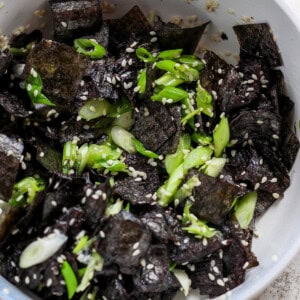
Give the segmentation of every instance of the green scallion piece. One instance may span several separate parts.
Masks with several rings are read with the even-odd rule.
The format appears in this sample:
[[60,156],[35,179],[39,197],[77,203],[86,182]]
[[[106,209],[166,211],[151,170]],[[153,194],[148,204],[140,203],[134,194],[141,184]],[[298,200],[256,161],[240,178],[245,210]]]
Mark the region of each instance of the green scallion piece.
[[142,61],[146,63],[151,63],[156,61],[156,59],[148,50],[143,47],[140,47],[136,49],[136,54],[138,58]]
[[165,73],[165,74],[161,76],[161,77],[156,80],[155,79],[155,84],[161,86],[171,86],[175,87],[183,83],[185,81],[179,78],[170,73]]
[[127,166],[124,162],[117,160],[110,160],[106,161],[100,162],[94,164],[94,168],[96,169],[100,169],[103,168],[111,172],[127,172]]
[[138,92],[141,94],[145,93],[147,86],[147,71],[146,69],[142,69],[139,73],[138,75],[137,82]]
[[168,86],[169,87],[165,87],[157,94],[152,96],[151,99],[154,101],[160,101],[164,103],[175,103],[183,99],[188,97],[188,93],[182,89],[174,87]]
[[29,75],[26,80],[25,84],[27,92],[33,104],[42,104],[50,106],[55,106],[55,104],[48,99],[42,92],[43,87],[43,83],[41,77],[37,72],[36,70],[32,68]]
[[72,268],[68,262],[66,261],[64,261],[61,267],[61,272],[66,284],[68,295],[68,299],[72,299],[76,292],[76,291],[78,284],[77,278]]
[[228,120],[226,117],[222,117],[219,123],[216,127],[213,133],[214,146],[215,150],[215,155],[216,157],[220,157],[228,144],[230,140],[230,129]]
[[20,207],[28,204],[32,204],[34,201],[37,192],[40,192],[44,190],[46,186],[44,181],[40,178],[28,177],[26,177],[14,185],[12,195],[8,203],[12,206],[15,207]]
[[175,62],[171,60],[163,60],[156,63],[155,67],[160,69],[171,73],[179,76],[178,71],[176,69],[176,62]]
[[170,154],[165,157],[165,164],[167,172],[169,175],[174,172],[177,167],[183,162],[185,154],[184,153],[184,152],[189,150],[191,146],[191,139],[189,135],[187,134],[185,134],[181,136],[179,142],[176,152],[174,154]]
[[185,206],[184,209],[183,217],[182,221],[184,225],[190,223],[190,225],[183,228],[183,230],[184,230],[194,235],[195,235],[196,238],[201,238],[199,239],[205,238],[209,238],[213,237],[216,233],[215,229],[208,226],[205,221],[200,220],[193,214],[190,211],[192,204],[190,201],[187,201]]
[[186,155],[183,165],[184,165],[184,169],[187,170],[194,168],[197,168],[201,166],[206,162],[210,160],[213,153],[213,150],[209,147],[200,146],[194,149]]
[[131,110],[122,114],[114,120],[112,126],[118,126],[123,128],[127,130],[131,128],[134,123],[133,116],[132,117],[132,112]]
[[89,148],[88,144],[84,144],[78,149],[77,156],[77,162],[79,162],[78,169],[78,174],[81,175],[85,168],[87,164],[88,160],[88,156]]
[[237,220],[239,223],[241,228],[243,229],[247,229],[253,217],[256,206],[257,198],[258,196],[256,192],[250,192],[244,196],[239,200],[235,206],[235,210],[234,215]]
[[204,173],[209,176],[214,177],[218,177],[220,174],[226,163],[226,159],[224,158],[219,158],[213,157],[213,158],[205,163]]
[[72,252],[75,254],[79,254],[82,250],[88,247],[89,237],[87,236],[83,236],[78,242],[76,246],[73,250]]
[[111,130],[111,135],[112,139],[115,144],[129,153],[134,153],[136,152],[136,148],[133,141],[134,136],[131,133],[124,129],[118,126],[114,126]]
[[95,98],[86,102],[84,106],[80,109],[79,114],[80,117],[85,120],[89,121],[100,117],[109,115],[110,113],[113,109],[113,105],[109,102],[106,100],[102,98]]
[[180,58],[181,55],[183,51],[183,49],[174,49],[170,50],[166,50],[161,52],[160,53],[158,56],[159,59],[168,60],[176,59]]
[[104,47],[98,44],[95,40],[91,39],[75,39],[74,42],[74,46],[77,52],[84,55],[88,56],[92,59],[99,59],[103,58],[106,54],[106,51]]
[[198,115],[202,112],[202,108],[197,108],[199,109],[194,110],[188,114],[183,118],[182,118],[181,122],[184,126],[185,125],[197,115]]
[[117,214],[121,211],[122,211],[123,207],[123,201],[121,199],[117,199],[115,203],[111,203],[106,207],[105,214],[107,217],[116,215]]
[[145,149],[144,145],[141,142],[135,138],[133,138],[133,143],[135,147],[137,152],[138,152],[144,156],[155,159],[158,159],[159,155],[151,151]]
[[125,208],[125,211],[130,212],[130,208],[131,206],[130,202],[128,202]]
[[185,184],[181,186],[181,187],[176,193],[174,197],[178,203],[182,202],[185,199],[192,195],[193,189],[201,184],[199,180],[197,175],[193,175],[192,177],[187,180]]
[[183,55],[178,59],[178,63],[179,62],[182,64],[188,65],[190,67],[197,69],[199,71],[203,70],[205,67],[204,63],[198,58],[196,56],[192,55]]
[[62,159],[63,173],[65,174],[69,174],[70,171],[76,169],[77,167],[78,161],[77,163],[78,146],[72,142],[66,142],[63,149],[63,155]]
[[212,141],[213,140],[212,137],[201,133],[193,133],[192,135],[192,139],[194,142],[204,146],[207,145],[209,145]]
[[197,90],[197,94],[196,98],[197,106],[203,113],[210,117],[213,117],[214,114],[213,111],[212,97],[210,93],[203,88],[200,83],[199,81],[198,83]]
[[175,262],[171,262],[169,267],[169,271],[171,272],[176,268],[177,264]]

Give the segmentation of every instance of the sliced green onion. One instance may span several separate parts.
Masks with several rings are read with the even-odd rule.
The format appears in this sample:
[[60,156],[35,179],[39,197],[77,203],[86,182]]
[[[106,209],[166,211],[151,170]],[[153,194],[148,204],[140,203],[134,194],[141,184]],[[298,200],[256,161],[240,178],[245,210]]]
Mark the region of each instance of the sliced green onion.
[[157,192],[157,195],[159,199],[159,202],[158,202],[161,206],[165,207],[171,202],[173,197],[184,178],[185,174],[183,164],[181,164],[181,165],[177,167],[175,171],[171,174],[169,178],[164,185],[159,188]]
[[137,152],[138,152],[144,156],[155,159],[158,159],[159,155],[151,151],[145,149],[144,145],[138,140],[135,138],[133,138],[133,143]]
[[220,174],[226,163],[226,159],[224,158],[219,158],[213,157],[212,159],[206,162],[206,166],[204,170],[204,173],[209,176],[214,177],[218,177]]
[[157,94],[152,96],[151,99],[155,101],[162,101],[162,102],[166,101],[166,103],[175,103],[183,99],[188,97],[188,93],[182,89],[174,87],[168,86],[169,87],[165,87]]
[[30,177],[26,177],[14,185],[12,195],[8,203],[12,206],[14,207],[18,207],[33,203],[37,192],[40,192],[44,190],[46,186],[44,181],[42,179],[38,178]]
[[166,169],[169,175],[174,172],[177,167],[183,162],[185,154],[184,155],[184,151],[189,150],[191,146],[191,139],[189,135],[187,134],[185,134],[180,137],[179,143],[177,148],[176,153],[167,155],[164,162],[165,162]]
[[204,146],[207,145],[209,145],[212,141],[213,140],[212,137],[204,134],[198,133],[193,133],[192,138],[192,139],[194,142]]
[[14,57],[18,57],[23,56],[28,54],[28,49],[24,48],[16,48],[12,47],[11,46],[10,51],[13,55]]
[[140,71],[138,75],[137,82],[138,92],[141,94],[145,93],[147,86],[147,69],[144,69],[140,70]]
[[91,256],[90,260],[88,264],[85,272],[79,286],[78,286],[76,291],[79,292],[84,292],[90,285],[91,280],[93,279],[94,273],[96,271],[102,271],[103,267],[104,260],[103,259],[98,253],[94,251]]
[[23,251],[20,257],[19,265],[21,269],[26,269],[44,262],[54,255],[66,242],[69,237],[58,231],[42,238],[38,238],[38,239],[27,246]]
[[185,271],[180,269],[175,269],[174,268],[173,273],[177,279],[181,286],[181,289],[185,297],[187,297],[189,293],[190,289],[192,283],[191,280]]
[[130,202],[128,202],[125,208],[125,211],[130,212],[130,208],[131,206]]
[[111,130],[111,136],[114,143],[129,153],[135,153],[136,151],[136,149],[133,140],[134,136],[131,133],[124,129],[118,126],[114,126]]
[[27,92],[33,104],[44,104],[50,106],[55,106],[55,104],[48,99],[42,92],[43,87],[43,83],[41,77],[37,72],[37,71],[32,68],[29,75],[26,80],[26,84],[25,82]]
[[81,108],[79,112],[79,116],[83,119],[89,121],[98,118],[102,116],[107,116],[113,108],[113,105],[106,100],[102,98],[94,98],[85,103],[85,105]]
[[77,165],[77,160],[78,146],[72,142],[68,142],[64,145],[63,152],[62,163],[63,169],[63,173],[65,174],[69,174],[70,171],[76,169]]
[[155,67],[160,69],[171,73],[176,75],[177,73],[178,75],[178,70],[177,72],[175,65],[176,67],[176,62],[175,62],[171,60],[164,60],[157,62],[155,66]]
[[202,108],[197,108],[199,109],[194,110],[190,113],[188,114],[183,118],[182,118],[181,122],[184,126],[187,122],[188,124],[188,121],[193,119],[196,115],[200,115],[201,111],[202,113]]
[[132,111],[128,111],[120,115],[119,117],[115,119],[112,125],[114,126],[118,126],[123,128],[127,130],[131,128],[134,123],[134,121],[132,115]]
[[213,153],[213,150],[209,147],[199,146],[186,155],[183,165],[185,170],[188,170],[193,168],[197,168],[199,167],[209,160],[210,160]]
[[237,203],[235,207],[235,210],[234,215],[239,223],[241,228],[243,229],[247,229],[253,217],[256,206],[257,198],[258,196],[256,192],[250,192],[241,198]]
[[[80,278],[82,278],[84,274],[86,271],[86,267],[79,269],[78,272]],[[86,300],[86,298],[83,299]]]
[[190,225],[186,227],[182,228],[186,231],[192,234],[197,238],[210,238],[214,236],[216,232],[215,229],[212,228],[207,225],[206,222],[200,220],[193,214],[189,211],[192,205],[193,204],[189,201],[188,200],[184,208],[183,218],[182,220],[183,224],[187,224],[190,223]]
[[66,261],[64,261],[61,267],[61,272],[63,277],[66,284],[68,295],[68,299],[72,299],[76,292],[77,287],[78,285],[77,278],[70,264]]
[[98,59],[102,58],[106,55],[106,51],[104,47],[98,44],[95,40],[91,39],[84,39],[80,38],[82,39],[75,39],[74,42],[74,46],[77,52],[84,55],[88,56],[92,59]]
[[183,49],[174,49],[170,50],[166,50],[161,52],[160,53],[158,56],[159,59],[163,59],[164,60],[169,59],[167,60],[171,59],[175,59],[180,58],[181,54],[183,51]]
[[212,97],[210,93],[203,88],[202,87],[199,81],[198,83],[197,90],[197,94],[196,98],[197,106],[199,109],[203,109],[201,111],[205,114],[210,117],[213,117],[214,113],[213,112]]
[[118,160],[108,160],[110,161],[105,161],[96,163],[94,164],[94,168],[99,169],[103,168],[111,172],[127,172],[127,166],[125,163]]
[[89,238],[88,236],[83,236],[78,242],[75,248],[73,249],[73,253],[75,254],[79,254],[82,250],[86,248],[88,244]]
[[214,146],[215,150],[215,155],[216,157],[220,157],[222,154],[225,148],[229,142],[230,140],[230,129],[228,120],[226,117],[222,117],[219,124],[216,127],[213,133]]
[[121,115],[127,112],[128,112],[132,111],[132,107],[130,101],[125,97],[121,97],[121,99],[115,104],[111,104],[111,108],[107,115],[109,117],[116,118]]
[[183,83],[185,81],[179,78],[170,73],[165,73],[165,74],[156,80],[155,79],[155,84],[158,85],[167,86],[171,86],[175,87]]
[[193,175],[192,177],[187,180],[185,184],[177,191],[174,197],[178,203],[178,204],[184,200],[185,199],[192,195],[193,189],[198,186],[200,186],[201,182],[199,180],[197,175]]
[[105,214],[107,217],[116,215],[117,214],[121,211],[122,211],[123,207],[123,201],[121,199],[117,199],[115,203],[112,203],[108,205],[105,211]]
[[142,61],[147,63],[151,62],[155,62],[156,60],[156,59],[148,50],[143,47],[141,47],[136,49],[136,54],[138,58]]
[[79,163],[78,170],[78,174],[81,175],[87,164],[88,160],[88,156],[89,148],[88,144],[84,144],[78,149],[77,156],[77,160]]
[[176,268],[177,264],[175,262],[171,262],[173,263],[170,263],[169,271],[171,272]]
[[197,69],[199,71],[203,70],[205,67],[204,63],[198,58],[196,56],[192,55],[183,55],[178,59],[178,63],[179,62],[183,64],[188,65],[190,67]]

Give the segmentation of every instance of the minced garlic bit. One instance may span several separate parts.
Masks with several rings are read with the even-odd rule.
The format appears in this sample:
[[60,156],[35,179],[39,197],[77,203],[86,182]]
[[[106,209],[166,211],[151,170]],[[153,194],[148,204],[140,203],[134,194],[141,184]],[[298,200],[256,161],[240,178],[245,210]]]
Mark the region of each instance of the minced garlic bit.
[[3,51],[9,47],[9,40],[7,36],[3,35],[0,34],[0,51]]
[[231,8],[228,8],[227,11],[228,15],[229,14],[235,15],[235,10]]
[[209,12],[214,12],[219,6],[219,1],[217,0],[207,0],[205,4],[205,9]]
[[170,22],[176,24],[177,25],[181,25],[183,21],[181,17],[176,15],[172,17]]
[[241,16],[241,20],[245,23],[248,24],[253,24],[254,22],[254,21],[253,17],[249,16]]
[[223,33],[219,32],[216,32],[218,33],[214,33],[211,37],[211,40],[218,43],[222,41],[221,34]]
[[107,13],[108,14],[114,13],[116,9],[116,4],[110,3],[107,1],[102,1],[101,3],[103,13]]
[[46,12],[47,11],[43,9],[39,9],[35,11],[34,14],[36,16],[39,18],[43,18],[45,16]]

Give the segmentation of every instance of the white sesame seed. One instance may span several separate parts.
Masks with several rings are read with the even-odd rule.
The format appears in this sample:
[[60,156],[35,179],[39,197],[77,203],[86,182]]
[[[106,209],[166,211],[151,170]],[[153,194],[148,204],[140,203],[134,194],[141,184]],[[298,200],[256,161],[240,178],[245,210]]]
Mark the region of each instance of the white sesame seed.
[[35,78],[38,76],[37,72],[32,68],[30,72],[31,75]]
[[73,218],[69,221],[69,225],[72,226],[74,225],[76,221],[75,218]]
[[270,182],[275,183],[279,180],[275,177],[271,179]]
[[263,159],[260,159],[259,164],[262,165],[263,163]]
[[218,85],[222,85],[223,83],[223,79],[221,79],[218,81]]
[[25,284],[28,285],[30,284],[30,279],[27,275],[25,278]]
[[203,238],[202,242],[203,246],[207,246],[208,244],[208,242],[206,238]]
[[65,29],[67,27],[67,23],[65,22],[61,22],[61,24]]
[[251,76],[253,80],[258,80],[257,76],[254,74],[251,75]]
[[130,48],[126,48],[126,52],[129,53],[133,53],[135,50],[134,49],[129,47]]
[[252,87],[250,87],[248,88],[247,89],[248,92],[253,92],[254,90],[254,88]]
[[127,63],[127,60],[125,59],[123,59],[121,63],[121,65],[123,68],[126,67]]
[[222,74],[222,69],[218,68],[220,69],[217,70],[218,74]]
[[211,281],[214,281],[215,280],[215,276],[213,274],[209,273],[208,272],[208,276]]
[[241,240],[241,244],[246,247],[250,244],[245,240]]
[[153,43],[157,42],[158,40],[158,38],[156,37],[152,37],[154,38],[151,38],[150,42]]
[[236,150],[231,150],[231,156],[234,157],[236,156]]
[[245,262],[244,266],[243,264],[243,269],[247,269],[249,265],[249,262]]
[[265,183],[267,181],[267,177],[266,176],[262,177],[261,182],[261,183]]
[[153,264],[149,264],[145,267],[149,270],[150,270],[154,268],[154,265]]
[[150,33],[148,33],[152,36],[155,36],[156,34],[156,32],[154,31],[150,31]]
[[254,82],[255,81],[251,79],[246,82],[249,84],[253,84]]
[[53,282],[51,278],[49,278],[46,283],[46,286],[49,287],[51,286]]
[[135,250],[139,247],[140,243],[138,242],[136,242],[133,246],[133,250]]
[[279,139],[279,136],[275,134],[273,134],[272,137],[274,139]]
[[146,260],[145,259],[141,259],[140,263],[141,265],[141,266],[145,267],[146,265]]
[[105,233],[102,231],[100,231],[100,236],[101,238],[105,238]]
[[224,285],[225,287],[225,284],[223,280],[222,279],[218,279],[217,282],[218,285],[223,287]]
[[53,207],[57,207],[57,202],[53,200],[52,202],[51,200],[51,204]]
[[34,90],[34,97],[37,97],[39,93],[39,91],[38,90]]
[[46,156],[45,155],[45,153],[44,152],[40,152],[39,156],[42,157]]
[[247,187],[247,184],[245,183],[240,183],[240,186],[245,187]]
[[88,188],[86,191],[86,196],[89,197],[90,197],[93,192],[92,189]]
[[3,288],[2,291],[4,294],[8,295],[9,293],[9,289],[7,288]]
[[139,249],[135,250],[132,254],[133,258],[135,256],[137,256],[141,253]]
[[81,100],[86,101],[88,99],[87,96],[84,95],[80,97]]
[[15,276],[14,278],[15,282],[20,283],[20,277],[19,276]]
[[91,197],[96,200],[98,200],[100,198],[99,195],[95,194],[94,193]]
[[250,134],[246,133],[244,135],[244,139],[248,139],[249,135]]
[[281,196],[277,193],[273,193],[272,195],[274,199],[277,199]]
[[256,190],[260,187],[260,183],[256,183],[254,187],[254,190]]

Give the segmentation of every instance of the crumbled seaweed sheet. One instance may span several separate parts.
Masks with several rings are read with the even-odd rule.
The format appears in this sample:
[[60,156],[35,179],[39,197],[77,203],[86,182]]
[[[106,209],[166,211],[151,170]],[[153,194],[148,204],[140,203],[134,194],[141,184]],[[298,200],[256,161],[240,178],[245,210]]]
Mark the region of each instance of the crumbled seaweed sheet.
[[204,174],[200,172],[197,174],[198,178],[201,183],[199,187],[194,188],[192,195],[194,197],[195,201],[191,209],[194,214],[201,219],[206,220],[214,224],[221,225],[225,220],[231,208],[231,204],[235,197],[245,195],[245,189],[234,183],[230,181],[228,177],[220,178],[214,178]]
[[12,60],[12,56],[9,50],[5,50],[0,52],[0,76],[4,75],[8,67]]
[[42,40],[43,36],[42,32],[39,30],[35,30],[29,33],[22,33],[19,35],[13,36],[11,41],[10,42],[10,46],[13,48],[27,48],[25,47],[32,43],[38,43]]
[[[181,115],[180,108],[176,106],[172,108],[167,107],[161,103],[155,102],[145,102],[145,106],[139,107],[138,111],[139,112],[135,111],[135,123],[132,131],[136,138],[140,140],[144,145],[148,149],[163,155],[168,153],[172,153],[176,151],[178,144],[181,131],[181,123],[180,125]],[[148,108],[149,116],[143,115]]]
[[237,223],[233,223],[227,222],[223,228],[223,232],[224,236],[227,240],[223,248],[214,252],[211,256],[207,256],[195,265],[195,271],[187,270],[192,282],[192,288],[196,289],[199,288],[202,294],[207,295],[212,298],[219,296],[241,284],[245,278],[246,269],[258,265],[257,260],[251,251],[252,233],[250,230],[242,230]]
[[73,48],[61,43],[50,40],[44,40],[36,45],[34,49],[30,53],[27,59],[26,68],[28,74],[33,67],[41,77],[43,82],[43,93],[55,104],[61,109],[66,111],[70,111],[70,105],[72,102],[84,72],[87,66],[87,59],[76,52]]
[[162,50],[182,48],[186,53],[194,53],[204,31],[209,23],[209,22],[203,24],[203,25],[190,28],[183,28],[173,23],[166,23],[162,21],[160,17],[157,17],[154,23],[153,28],[157,35],[159,45]]
[[262,58],[266,64],[267,64],[271,67],[277,67],[282,65],[282,60],[280,52],[276,43],[272,32],[269,24],[265,23],[257,24],[238,25],[233,27],[234,30],[238,38],[240,45],[240,54],[241,60],[248,57],[257,58]]
[[105,238],[101,240],[100,252],[104,257],[107,262],[114,263],[118,265],[122,273],[127,274],[135,274],[140,263],[140,259],[145,256],[150,244],[151,238],[151,234],[147,228],[142,224],[140,220],[130,213],[123,211],[109,219],[107,225],[102,229],[105,234]]
[[[147,163],[147,158],[143,157],[138,154],[127,154],[125,162],[129,168],[133,168],[131,176],[127,176],[123,178],[116,179],[114,187],[114,193],[119,196],[123,199],[132,203],[133,204],[151,204],[154,200],[148,195],[153,195],[157,190],[161,183],[160,182],[158,171],[156,167],[154,167]],[[141,181],[136,180],[137,177],[141,177]],[[134,172],[137,175],[133,176]]]
[[12,194],[12,190],[16,180],[17,173],[19,168],[21,156],[24,148],[23,143],[19,141],[14,138],[10,138],[4,134],[0,134],[0,184],[1,188],[0,193],[0,199],[5,201],[9,200]]
[[169,208],[166,212],[165,215],[169,229],[169,237],[170,243],[169,247],[170,257],[172,261],[179,265],[184,265],[188,262],[189,263],[195,263],[199,262],[202,258],[211,254],[217,250],[223,247],[222,243],[222,238],[214,237],[207,240],[205,239],[200,239],[196,238],[188,233],[182,229],[182,225],[176,217],[176,212]]
[[20,100],[20,98],[13,94],[8,91],[2,91],[4,92],[0,92],[0,106],[1,106],[9,113],[17,117],[25,118],[29,116],[29,110],[27,106],[25,105],[24,101]]
[[51,7],[54,23],[54,34],[55,40],[65,42],[72,42],[75,38],[80,37],[84,35],[91,34],[100,29],[102,22],[102,12],[99,0],[50,0],[49,2]]

